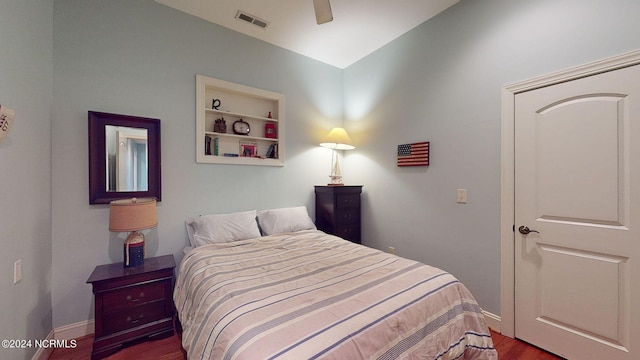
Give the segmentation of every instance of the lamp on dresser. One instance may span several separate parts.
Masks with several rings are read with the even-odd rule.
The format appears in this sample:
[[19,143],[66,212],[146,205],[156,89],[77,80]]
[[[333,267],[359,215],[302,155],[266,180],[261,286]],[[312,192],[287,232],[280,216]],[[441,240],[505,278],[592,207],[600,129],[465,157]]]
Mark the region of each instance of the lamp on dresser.
[[342,178],[339,162],[337,150],[351,150],[356,148],[352,145],[352,141],[344,128],[333,128],[320,144],[320,146],[332,149],[332,158],[331,173],[329,176],[331,180],[328,186],[339,186],[344,185]]
[[156,200],[148,198],[141,199],[133,198],[132,199],[116,200],[110,202],[110,213],[109,230],[113,232],[130,232],[124,243],[124,267],[132,267],[139,266],[144,264],[144,236],[140,231],[157,226],[157,221]]

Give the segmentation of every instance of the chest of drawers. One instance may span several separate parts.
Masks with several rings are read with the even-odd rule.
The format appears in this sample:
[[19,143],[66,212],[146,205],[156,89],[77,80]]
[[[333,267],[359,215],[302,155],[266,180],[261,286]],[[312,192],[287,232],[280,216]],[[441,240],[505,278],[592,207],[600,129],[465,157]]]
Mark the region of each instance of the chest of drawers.
[[315,186],[316,201],[315,205],[316,227],[324,232],[335,235],[356,243],[361,243],[361,218],[360,195],[362,190],[362,186]]

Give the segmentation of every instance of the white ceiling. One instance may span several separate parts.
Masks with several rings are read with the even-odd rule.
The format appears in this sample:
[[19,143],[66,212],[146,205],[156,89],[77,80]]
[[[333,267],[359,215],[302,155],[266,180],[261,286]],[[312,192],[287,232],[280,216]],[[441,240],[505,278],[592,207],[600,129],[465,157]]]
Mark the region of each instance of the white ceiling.
[[[157,2],[204,19],[239,32],[343,69],[369,54],[444,10],[460,0],[330,0],[334,21],[317,26],[312,0],[154,0]],[[268,26],[264,29],[235,18],[238,9],[267,22]]]

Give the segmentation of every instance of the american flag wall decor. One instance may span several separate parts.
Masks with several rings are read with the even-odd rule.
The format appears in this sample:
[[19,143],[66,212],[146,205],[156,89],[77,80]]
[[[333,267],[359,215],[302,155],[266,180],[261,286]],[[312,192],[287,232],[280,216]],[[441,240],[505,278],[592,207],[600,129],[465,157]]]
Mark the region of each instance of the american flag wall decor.
[[397,167],[412,166],[429,166],[429,142],[421,142],[418,143],[398,145],[397,152]]

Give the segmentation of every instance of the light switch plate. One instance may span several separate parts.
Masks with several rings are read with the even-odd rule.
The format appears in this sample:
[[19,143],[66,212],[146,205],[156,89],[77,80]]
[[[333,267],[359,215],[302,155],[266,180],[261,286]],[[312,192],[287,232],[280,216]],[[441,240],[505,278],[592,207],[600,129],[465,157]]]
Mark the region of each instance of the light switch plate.
[[21,281],[22,277],[22,272],[21,259],[14,261],[14,284],[16,284]]
[[457,189],[457,203],[467,203],[467,189]]

